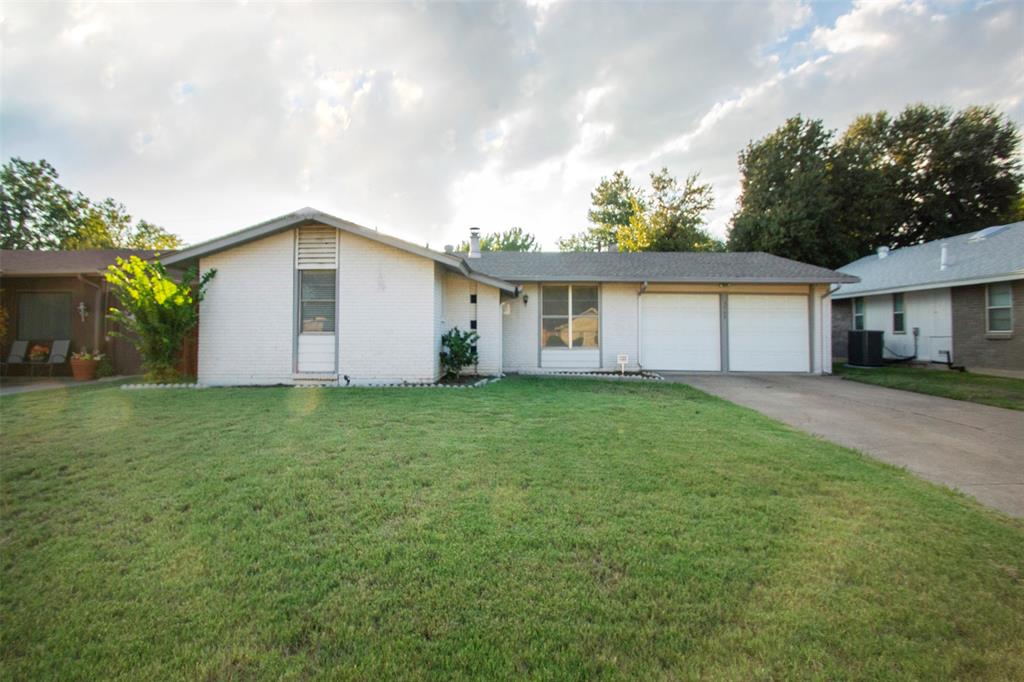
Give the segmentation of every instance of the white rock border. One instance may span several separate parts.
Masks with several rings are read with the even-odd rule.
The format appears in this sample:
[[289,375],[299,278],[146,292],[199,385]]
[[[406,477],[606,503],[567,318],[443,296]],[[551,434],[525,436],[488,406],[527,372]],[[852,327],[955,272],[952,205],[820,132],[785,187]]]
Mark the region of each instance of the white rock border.
[[471,383],[455,385],[432,383],[411,383],[395,382],[379,383],[375,382],[355,384],[345,384],[340,382],[328,383],[310,383],[294,384],[292,388],[333,388],[351,389],[366,388],[417,388],[440,389],[470,389],[479,388],[499,381],[503,376],[485,377]]
[[635,373],[624,375],[614,371],[593,372],[581,371],[534,371],[518,372],[520,376],[565,378],[594,378],[615,381],[664,381],[664,376],[648,370],[641,370],[639,374]]
[[206,389],[207,385],[196,383],[135,383],[131,384],[123,384],[120,388],[124,390],[159,389]]

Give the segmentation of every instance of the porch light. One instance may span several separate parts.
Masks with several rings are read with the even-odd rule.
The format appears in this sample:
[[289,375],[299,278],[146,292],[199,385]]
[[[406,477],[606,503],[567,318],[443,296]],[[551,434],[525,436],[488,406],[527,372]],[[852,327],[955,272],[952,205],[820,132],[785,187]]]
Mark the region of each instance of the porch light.
[[524,292],[522,299],[523,297],[523,300],[524,306],[528,304],[529,297],[527,293],[526,295]]
[[77,307],[77,310],[80,316],[81,321],[84,322],[88,314],[88,306],[84,301],[80,301]]

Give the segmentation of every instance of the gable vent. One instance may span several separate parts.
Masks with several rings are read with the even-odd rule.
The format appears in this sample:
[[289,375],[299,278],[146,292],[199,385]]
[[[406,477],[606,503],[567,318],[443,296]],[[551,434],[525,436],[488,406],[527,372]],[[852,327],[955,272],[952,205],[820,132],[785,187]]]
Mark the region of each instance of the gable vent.
[[331,227],[321,226],[299,228],[296,249],[296,269],[333,269],[337,267],[337,230]]

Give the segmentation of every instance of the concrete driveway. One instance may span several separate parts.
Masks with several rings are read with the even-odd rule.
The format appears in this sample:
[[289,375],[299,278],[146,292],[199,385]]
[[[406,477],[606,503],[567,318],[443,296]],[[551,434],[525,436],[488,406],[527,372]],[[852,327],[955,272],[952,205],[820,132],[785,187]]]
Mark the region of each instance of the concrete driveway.
[[1024,517],[1024,413],[1017,411],[863,384],[832,377],[799,375],[662,373],[667,380],[686,384],[744,406],[750,407],[785,423],[907,469],[929,480],[962,490],[986,504],[1016,517]]

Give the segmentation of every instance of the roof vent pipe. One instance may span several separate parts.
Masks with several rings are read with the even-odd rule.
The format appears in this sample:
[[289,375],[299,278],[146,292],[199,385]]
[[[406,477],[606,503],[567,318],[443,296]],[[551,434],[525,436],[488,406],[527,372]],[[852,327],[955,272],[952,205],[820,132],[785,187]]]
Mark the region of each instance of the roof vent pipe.
[[476,227],[470,227],[470,249],[468,255],[469,258],[480,258],[480,228]]
[[940,265],[940,270],[946,270],[949,263],[948,258],[948,244],[941,244]]
[[887,246],[879,246],[876,250],[877,255],[879,259],[885,259],[889,254],[890,248]]

